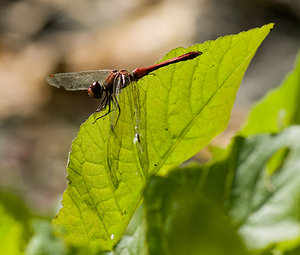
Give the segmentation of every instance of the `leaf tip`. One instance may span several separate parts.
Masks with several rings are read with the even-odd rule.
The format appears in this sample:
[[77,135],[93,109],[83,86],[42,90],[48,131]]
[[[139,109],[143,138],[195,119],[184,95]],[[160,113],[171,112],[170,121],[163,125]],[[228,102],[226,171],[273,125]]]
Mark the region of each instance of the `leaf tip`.
[[270,23],[266,25],[270,27],[270,31],[272,31],[275,25],[275,23]]

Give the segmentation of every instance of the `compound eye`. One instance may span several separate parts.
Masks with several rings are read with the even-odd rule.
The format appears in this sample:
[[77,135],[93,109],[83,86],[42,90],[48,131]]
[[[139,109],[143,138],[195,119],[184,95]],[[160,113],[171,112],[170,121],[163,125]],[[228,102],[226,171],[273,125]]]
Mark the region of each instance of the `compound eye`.
[[103,92],[103,88],[99,82],[96,81],[94,82],[89,86],[88,90],[88,94],[92,97],[98,99],[102,97]]

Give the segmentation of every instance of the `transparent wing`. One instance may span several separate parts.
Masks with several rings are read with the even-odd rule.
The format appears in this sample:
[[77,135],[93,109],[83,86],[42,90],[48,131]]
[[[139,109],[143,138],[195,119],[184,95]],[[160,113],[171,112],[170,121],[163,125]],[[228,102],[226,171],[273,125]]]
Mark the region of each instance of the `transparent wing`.
[[92,71],[73,72],[65,73],[61,73],[50,75],[47,78],[47,82],[51,85],[57,87],[62,87],[67,90],[86,90],[94,81],[98,81],[101,85],[112,70],[90,70]]
[[107,155],[107,161],[111,177],[111,179],[115,189],[117,189],[119,185],[121,179],[121,175],[119,171],[119,158],[123,140],[123,134],[127,132],[129,129],[126,122],[122,121],[123,118],[119,119],[119,116],[121,116],[121,112],[128,115],[128,103],[121,107],[119,104],[124,104],[123,100],[120,101],[119,95],[121,91],[121,87],[122,79],[120,75],[115,81],[113,85],[112,106],[112,111],[109,117],[110,119],[110,135],[108,140]]
[[[149,173],[149,164],[147,147],[146,118],[146,110],[144,106],[145,98],[146,95],[144,90],[138,90],[136,82],[131,82],[126,88],[122,89],[122,93],[118,94],[118,102],[120,105],[121,112],[119,119],[116,124],[116,120],[118,117],[118,112],[116,105],[114,110],[110,115],[110,121],[111,127],[107,147],[107,160],[112,182],[116,190],[117,189],[122,178],[122,173],[118,170],[124,168],[124,164],[129,165],[128,161],[132,160],[133,164],[138,164],[140,171],[135,173],[135,174],[140,176],[141,179],[145,181],[148,177]],[[116,84],[116,90],[118,90],[118,84]],[[126,153],[126,157],[124,157],[123,153]]]
[[129,99],[127,99],[133,103],[130,103],[132,115],[131,116],[133,124],[134,135],[133,142],[135,144],[138,157],[144,176],[148,179],[149,169],[149,163],[147,147],[147,141],[146,118],[146,110],[145,106],[146,98],[146,91],[142,88],[137,86],[137,82],[133,82],[129,88],[131,93],[128,93]]

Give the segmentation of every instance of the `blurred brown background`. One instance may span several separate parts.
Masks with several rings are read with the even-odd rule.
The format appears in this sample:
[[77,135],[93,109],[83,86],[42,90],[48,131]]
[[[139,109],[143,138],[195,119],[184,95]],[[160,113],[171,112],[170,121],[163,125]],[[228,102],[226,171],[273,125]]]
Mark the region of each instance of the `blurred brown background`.
[[[249,68],[239,91],[229,127],[214,143],[223,146],[227,144],[231,136],[242,123],[251,104],[271,88],[277,86],[293,66],[295,55],[300,47],[300,2],[296,0],[163,0],[36,0],[0,0],[0,182],[0,188],[11,188],[22,195],[35,210],[46,213],[55,209],[66,186],[66,161],[71,144],[80,126],[97,107],[97,101],[88,97],[86,92],[68,92],[48,86],[44,80],[49,73],[98,69],[119,68],[131,70],[136,67],[148,66],[159,60],[170,50],[179,46],[186,47],[192,44],[215,39],[220,36],[239,32],[271,22],[276,22],[275,28],[260,48]],[[202,160],[208,159],[204,151],[197,156]]]

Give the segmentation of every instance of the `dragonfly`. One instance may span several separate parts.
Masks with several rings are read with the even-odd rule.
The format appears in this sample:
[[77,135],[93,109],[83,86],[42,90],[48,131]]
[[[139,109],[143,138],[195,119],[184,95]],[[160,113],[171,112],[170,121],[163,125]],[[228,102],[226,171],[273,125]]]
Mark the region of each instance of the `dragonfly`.
[[[110,134],[107,141],[107,164],[112,184],[115,189],[117,189],[122,178],[122,174],[119,171],[119,161],[122,145],[126,140],[126,137],[133,135],[133,142],[138,158],[138,163],[141,167],[141,171],[139,175],[143,180],[147,180],[149,164],[147,148],[146,119],[145,121],[146,110],[142,102],[144,102],[146,96],[145,91],[139,91],[137,84],[138,80],[158,69],[176,63],[193,59],[202,54],[202,52],[196,51],[192,51],[185,54],[145,68],[140,68],[134,69],[131,73],[126,70],[96,70],[64,73],[52,74],[47,77],[47,82],[51,85],[57,87],[62,87],[67,90],[73,91],[78,90],[86,90],[91,97],[100,100],[99,105],[95,112],[102,112],[99,117],[95,117],[94,124],[100,119],[113,112],[110,116]],[[124,122],[123,125],[117,125],[121,113],[120,100],[122,104],[123,110],[126,116],[121,116]],[[125,87],[130,87],[127,96],[120,98],[119,95]],[[132,123],[128,124],[124,119],[131,119]],[[108,107],[108,111],[104,112]]]
[[136,68],[131,73],[126,70],[96,70],[64,73],[52,74],[47,77],[47,82],[51,85],[57,87],[63,87],[64,89],[73,91],[78,90],[86,90],[91,97],[100,100],[100,103],[95,112],[105,111],[108,106],[108,111],[102,115],[96,118],[94,123],[107,115],[112,111],[113,107],[118,110],[118,115],[115,123],[117,123],[121,113],[121,109],[118,100],[118,96],[121,91],[130,84],[137,81],[143,77],[156,70],[165,66],[187,60],[193,59],[202,54],[202,52],[197,51],[193,51],[145,68]]

